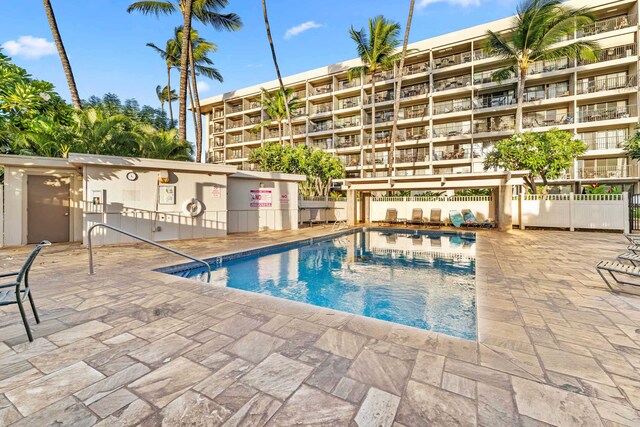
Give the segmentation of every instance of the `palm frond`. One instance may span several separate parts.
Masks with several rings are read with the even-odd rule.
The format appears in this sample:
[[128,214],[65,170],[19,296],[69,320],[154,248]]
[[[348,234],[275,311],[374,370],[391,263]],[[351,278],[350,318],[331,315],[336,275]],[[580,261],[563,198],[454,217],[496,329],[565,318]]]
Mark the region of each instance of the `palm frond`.
[[533,60],[554,60],[563,58],[574,59],[580,59],[592,62],[598,61],[600,54],[600,45],[595,41],[591,41],[587,40],[585,41],[578,41],[565,46],[549,49],[539,53],[537,53]]
[[138,12],[146,15],[151,14],[158,16],[165,15],[169,15],[178,11],[175,5],[169,1],[156,1],[146,0],[144,1],[138,1],[131,4],[127,9],[127,13]]
[[504,81],[514,77],[516,70],[514,65],[510,65],[512,66],[505,67],[495,71],[491,75],[492,80],[501,83]]
[[202,75],[210,79],[220,81],[218,82],[222,82],[224,81],[223,77],[219,71],[218,69],[211,67],[196,65],[195,69],[197,73]]

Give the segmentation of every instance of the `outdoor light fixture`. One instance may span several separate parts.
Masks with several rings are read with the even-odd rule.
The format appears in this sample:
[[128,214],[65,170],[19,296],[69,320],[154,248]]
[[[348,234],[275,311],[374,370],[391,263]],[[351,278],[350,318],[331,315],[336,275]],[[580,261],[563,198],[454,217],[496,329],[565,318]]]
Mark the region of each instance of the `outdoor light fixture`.
[[170,182],[169,177],[169,171],[165,170],[161,170],[160,172],[159,170],[159,175],[158,179],[160,183],[168,183]]
[[446,179],[443,175],[440,180],[441,187],[442,185],[443,187],[446,183]]

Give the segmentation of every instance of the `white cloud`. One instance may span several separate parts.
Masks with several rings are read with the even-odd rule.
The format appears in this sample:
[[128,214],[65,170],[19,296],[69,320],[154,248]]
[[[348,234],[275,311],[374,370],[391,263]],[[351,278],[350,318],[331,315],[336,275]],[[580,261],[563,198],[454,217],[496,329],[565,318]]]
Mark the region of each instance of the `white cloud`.
[[56,54],[56,47],[54,43],[46,40],[45,38],[39,38],[28,35],[19,37],[17,41],[13,39],[2,44],[2,47],[9,56],[16,57],[33,58],[33,59]]
[[454,6],[470,7],[473,6],[480,6],[482,0],[419,0],[418,5],[417,5],[419,9],[424,8],[431,4],[443,2],[446,2]]
[[205,81],[197,81],[197,86],[198,92],[205,92],[209,90],[210,90],[210,85]]
[[308,21],[290,28],[286,32],[284,38],[289,39],[311,29],[319,28],[323,26],[322,24],[319,24],[314,21]]

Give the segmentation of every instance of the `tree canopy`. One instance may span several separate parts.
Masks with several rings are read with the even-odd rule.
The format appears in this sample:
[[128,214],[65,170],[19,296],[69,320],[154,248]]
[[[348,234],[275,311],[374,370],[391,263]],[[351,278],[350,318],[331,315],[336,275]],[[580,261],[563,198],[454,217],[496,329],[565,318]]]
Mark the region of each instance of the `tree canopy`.
[[343,178],[345,174],[344,165],[336,158],[320,149],[313,149],[305,145],[294,146],[284,145],[274,142],[255,149],[250,154],[249,161],[256,164],[263,171],[299,174],[305,175],[307,179],[300,187],[301,194],[308,196],[316,196],[327,195],[333,180]]
[[583,142],[576,139],[571,133],[553,128],[549,132],[539,133],[528,132],[517,134],[497,142],[494,148],[487,156],[484,162],[484,170],[499,169],[510,171],[528,170],[529,174],[524,177],[525,184],[532,193],[537,193],[536,179],[540,179],[546,187],[548,180],[558,178],[573,165],[574,159],[585,152],[587,148]]

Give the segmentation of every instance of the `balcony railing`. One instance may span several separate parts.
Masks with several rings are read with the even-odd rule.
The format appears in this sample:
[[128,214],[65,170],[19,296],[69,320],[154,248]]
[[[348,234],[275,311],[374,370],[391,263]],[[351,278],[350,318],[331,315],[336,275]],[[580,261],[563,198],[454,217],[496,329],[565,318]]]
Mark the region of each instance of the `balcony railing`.
[[465,75],[436,81],[434,83],[433,91],[435,92],[448,90],[466,87],[471,85],[471,75]]
[[324,149],[324,150],[333,148],[333,140],[330,138],[325,138],[327,139],[323,139],[311,140],[309,144],[310,147]]
[[591,122],[605,120],[623,119],[636,116],[637,112],[636,105],[623,105],[609,108],[597,109],[587,109],[583,107],[580,107],[578,113],[578,122],[582,123],[587,122]]
[[349,127],[360,126],[361,124],[360,116],[356,116],[347,118],[339,119],[338,119],[334,121],[334,125],[335,129],[340,129]]
[[307,126],[303,125],[292,126],[292,131],[294,135],[298,135],[305,134],[306,132],[306,127]]
[[580,138],[587,146],[589,150],[599,150],[618,149],[622,148],[627,139],[624,135],[620,135],[616,134],[612,135],[596,136],[586,136],[583,134]]
[[[629,57],[635,56],[637,51],[635,44],[626,44],[628,45],[617,46],[615,47],[603,48],[600,53],[599,62],[611,61],[612,60],[623,59]],[[592,63],[584,60],[579,60],[579,65],[586,65]]]
[[231,105],[229,109],[231,113],[235,113],[240,112],[244,109],[243,108],[242,104],[237,104],[239,105]]
[[339,160],[347,167],[352,167],[359,166],[361,165],[360,158],[359,156],[355,157],[339,156]]
[[471,154],[471,147],[469,144],[468,146],[452,147],[440,147],[434,148],[433,153],[433,161],[454,160],[469,159]]
[[[375,139],[376,144],[386,144],[390,143],[391,137],[391,132],[389,131],[384,131],[380,132],[376,132],[376,136]],[[371,136],[370,134],[366,134],[366,138],[367,144],[371,144]]]
[[417,105],[415,106],[402,108],[399,113],[399,119],[409,119],[422,118],[428,115],[428,105]]
[[454,112],[458,112],[470,110],[472,105],[470,97],[469,98],[461,99],[439,102],[434,104],[434,114],[445,114]]
[[215,138],[213,141],[214,146],[219,147],[223,147],[224,145],[224,140],[221,138]]
[[257,132],[250,132],[246,134],[245,138],[245,142],[251,142],[260,140],[260,134]]
[[351,80],[342,80],[338,82],[338,90],[348,89],[353,87],[360,86],[361,82],[361,78],[355,78]]
[[350,135],[352,136],[344,137],[338,137],[336,141],[335,147],[336,149],[353,147],[360,146],[360,135]]
[[457,65],[471,62],[472,55],[471,52],[462,52],[464,53],[455,54],[434,59],[434,69],[440,69]]
[[426,94],[428,91],[428,85],[426,84],[422,84],[420,85],[415,85],[406,87],[401,89],[401,96],[400,94],[401,99],[404,98],[408,98]]
[[327,104],[322,104],[314,106],[313,111],[314,114],[319,114],[328,113],[332,112],[333,108],[331,103],[325,103]]
[[235,144],[242,143],[242,136],[240,135],[235,135],[230,138],[229,139],[228,143],[231,144]]
[[[392,70],[385,70],[387,71],[382,71],[375,74],[374,79],[375,77],[375,82],[380,82],[388,80],[393,78],[394,77],[393,72]],[[367,76],[365,81],[368,83],[371,83],[372,79],[371,80],[371,76]]]
[[358,95],[357,97],[353,97],[349,98],[341,99],[338,102],[338,108],[341,109],[351,108],[360,106],[360,98]]
[[302,89],[298,90],[293,93],[293,97],[297,97],[298,99],[302,99],[306,97],[306,91],[305,89]]
[[573,61],[570,61],[566,58],[559,58],[559,59],[547,61],[539,61],[532,63],[528,71],[528,75],[532,75],[549,72],[557,71],[567,69],[573,67]]
[[227,157],[227,159],[240,159],[244,157],[243,151],[241,150],[236,150],[228,152]]
[[259,117],[252,117],[248,118],[245,122],[245,125],[257,125],[261,123],[261,117],[257,116]]
[[[280,137],[280,133],[278,129],[270,129],[265,132],[265,137],[268,138],[278,138]],[[282,135],[284,138],[285,134],[285,130],[283,127]]]
[[495,57],[495,55],[492,55],[488,53],[483,49],[475,49],[473,53],[474,60],[477,61]]
[[428,138],[428,127],[419,127],[415,128],[403,129],[399,130],[397,136],[398,141],[414,140],[418,140]]
[[531,114],[524,115],[523,120],[523,128],[529,128],[542,127],[555,126],[569,124],[573,123],[573,117],[571,114],[565,113],[548,114],[545,112],[538,114],[533,113]]
[[425,162],[429,161],[429,157],[428,153],[424,150],[419,151],[409,150],[400,150],[396,152],[394,160],[397,163],[408,163]]
[[502,93],[503,94],[495,94],[480,96],[475,98],[474,103],[475,108],[480,109],[487,108],[491,108],[509,105],[514,105],[517,103],[517,99],[513,93],[506,94]]
[[[394,115],[392,110],[390,111],[376,112],[375,121],[376,124],[389,122],[393,120]],[[372,120],[371,115],[367,115],[367,119],[366,123],[368,124],[372,124]]]
[[637,86],[637,76],[635,75],[615,76],[605,78],[585,79],[578,81],[577,94],[582,94],[593,93],[611,90],[629,88],[633,88]]
[[213,132],[216,133],[220,133],[224,131],[224,127],[222,125],[216,124],[217,125],[213,126]]
[[[375,93],[375,97],[376,103],[386,102],[391,101],[394,99],[394,92],[390,90],[382,92]],[[370,95],[366,97],[367,104],[371,104],[372,102],[372,96]]]
[[471,127],[469,122],[464,122],[462,123],[451,123],[436,125],[433,126],[433,137],[451,137],[471,134]]
[[478,72],[474,73],[473,78],[473,84],[475,85],[491,83],[496,82],[496,80],[494,80],[493,75],[497,70],[487,70],[489,71]]
[[596,21],[595,22],[584,27],[577,32],[577,37],[585,37],[622,29],[635,25],[636,25],[637,21],[636,15],[624,15]]
[[313,94],[316,95],[331,93],[333,90],[333,86],[330,82],[329,84],[321,85],[313,88]]
[[638,177],[638,170],[636,165],[623,165],[621,166],[606,166],[586,167],[578,168],[577,179],[595,179],[618,178]]
[[493,117],[488,120],[484,119],[476,120],[473,127],[474,129],[474,133],[497,132],[501,132],[513,130],[515,126],[515,120],[514,116],[506,116],[502,117]]
[[224,117],[224,112],[221,110],[217,110],[213,113],[213,117],[216,118],[220,118]]
[[293,118],[294,119],[297,117],[302,116],[306,114],[306,107],[301,107],[293,109],[290,111]]
[[331,121],[324,121],[326,122],[311,123],[310,126],[310,131],[313,132],[317,132],[331,130],[333,129],[333,122]]
[[414,64],[407,65],[404,67],[403,74],[408,76],[416,74],[424,73],[428,71],[429,71],[429,65],[428,61],[424,61],[426,62],[422,62]]
[[371,165],[375,162],[376,166],[383,165],[388,165],[388,157],[385,155],[380,155],[376,154],[375,159],[369,155],[365,159],[365,165]]
[[262,105],[260,101],[250,101],[248,104],[248,109],[254,109],[262,107],[260,106]]

